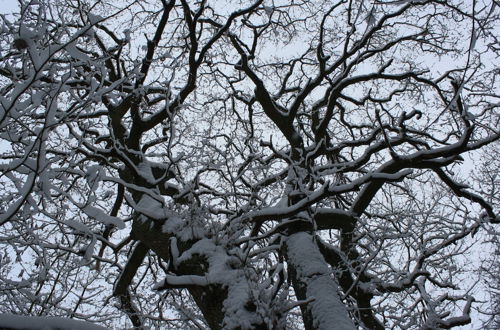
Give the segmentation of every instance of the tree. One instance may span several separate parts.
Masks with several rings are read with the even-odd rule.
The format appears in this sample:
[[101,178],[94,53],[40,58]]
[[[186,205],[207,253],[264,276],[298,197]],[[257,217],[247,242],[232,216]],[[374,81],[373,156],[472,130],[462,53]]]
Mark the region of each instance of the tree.
[[[500,265],[498,258],[500,251],[498,228],[487,226],[485,240],[490,241],[494,250],[489,254],[485,254],[483,260],[484,263],[481,268],[481,276],[487,284],[487,293],[486,298],[492,302],[491,304],[483,313],[488,316],[485,320],[483,328],[488,329],[498,328],[500,325],[500,293],[498,289],[500,282]],[[497,143],[482,149],[481,161],[478,169],[474,174],[476,181],[481,183],[477,189],[486,197],[488,202],[497,209],[500,205],[500,195],[498,189],[500,181],[498,170],[500,163],[499,159],[495,157],[496,152],[494,148],[498,148]]]
[[479,246],[492,254],[496,246],[486,236],[499,221],[491,181],[473,181],[479,174],[464,178],[470,155],[490,144],[490,154],[498,157],[499,124],[497,75],[499,10],[495,1],[390,0],[300,1],[74,0],[44,1],[19,0],[19,13],[1,16],[0,160],[2,191],[0,197],[0,311],[14,314],[74,318],[116,328],[300,329],[426,329],[449,328],[470,323],[473,308],[489,309],[494,303],[474,301],[481,277],[473,255]]

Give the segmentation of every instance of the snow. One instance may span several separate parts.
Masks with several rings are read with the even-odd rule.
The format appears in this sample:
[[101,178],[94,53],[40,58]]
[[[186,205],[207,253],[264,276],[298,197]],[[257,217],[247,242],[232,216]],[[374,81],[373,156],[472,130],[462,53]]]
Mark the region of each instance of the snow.
[[152,184],[156,184],[157,182],[153,174],[152,169],[151,163],[147,161],[142,161],[137,167],[138,172],[141,177],[147,180],[148,183]]
[[99,182],[102,180],[101,175],[102,168],[98,165],[93,165],[88,168],[86,173],[85,178],[88,184],[92,191],[96,191],[99,185]]
[[166,284],[172,286],[206,286],[210,284],[206,277],[194,275],[182,275],[178,276],[166,274],[164,280],[157,283],[153,286],[153,290],[162,289]]
[[193,239],[199,239],[205,237],[206,233],[205,229],[201,226],[194,223],[189,223],[176,216],[171,216],[165,223],[162,228],[163,233],[170,233],[174,234],[182,241],[187,241]]
[[57,317],[40,317],[24,316],[8,314],[0,314],[0,328],[4,329],[35,330],[35,329],[40,330],[106,330],[107,328],[103,327],[87,322],[67,318]]
[[68,44],[65,49],[72,58],[80,60],[84,62],[90,62],[91,60],[89,56],[79,50],[78,49],[76,46],[76,42],[74,42]]
[[19,189],[19,194],[20,196],[17,201],[10,205],[8,209],[4,212],[0,214],[0,225],[10,220],[20,208],[23,203],[29,194],[33,186],[36,177],[36,173],[30,173],[25,183],[21,189]]
[[244,278],[242,272],[234,272],[241,276],[235,278],[233,283],[228,288],[228,295],[224,302],[225,317],[224,318],[224,329],[237,329],[248,330],[256,328],[251,324],[256,324],[260,322],[260,318],[254,313],[248,311],[245,307],[248,301],[251,301],[249,284]]
[[177,257],[177,264],[191,259],[195,255],[205,256],[208,262],[209,266],[207,273],[203,276],[188,275],[180,276],[167,275],[164,281],[156,284],[154,288],[159,289],[167,283],[171,285],[195,285],[204,286],[217,283],[227,287],[228,291],[228,295],[224,302],[224,310],[225,314],[223,328],[232,329],[254,329],[253,325],[261,322],[259,315],[249,310],[245,307],[249,301],[252,301],[252,291],[244,271],[238,267],[241,262],[236,257],[228,255],[224,247],[217,245],[210,239],[201,239],[179,257]]
[[311,235],[303,232],[291,235],[286,241],[288,258],[289,262],[294,266],[297,272],[297,278],[306,283],[307,287],[306,296],[307,300],[311,300],[308,304],[308,309],[310,309],[314,318],[313,323],[314,329],[323,330],[330,330],[335,323],[335,329],[340,330],[351,330],[355,329],[344,305],[338,294],[338,284],[330,275],[331,272],[313,239]]
[[119,229],[124,229],[125,227],[123,220],[117,217],[112,216],[108,215],[102,210],[98,208],[88,205],[90,206],[86,206],[83,210],[88,216],[97,220],[106,225],[110,225],[110,224],[115,226]]
[[72,228],[76,231],[81,233],[90,234],[91,232],[90,228],[88,227],[84,224],[80,222],[69,219],[67,219],[66,221],[65,219],[65,224]]
[[162,203],[158,200],[149,195],[144,194],[139,201],[134,207],[136,211],[150,218],[161,221],[169,218],[172,214],[165,209]]
[[170,240],[170,249],[172,260],[173,266],[176,267],[177,267],[178,263],[177,258],[178,258],[180,253],[178,249],[176,237],[172,237]]

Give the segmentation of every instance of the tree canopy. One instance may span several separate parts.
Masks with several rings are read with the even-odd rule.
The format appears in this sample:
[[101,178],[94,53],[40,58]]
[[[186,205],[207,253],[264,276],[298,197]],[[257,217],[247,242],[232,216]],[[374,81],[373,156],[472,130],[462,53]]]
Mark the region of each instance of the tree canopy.
[[0,15],[0,313],[24,315],[70,318],[112,328],[216,329],[447,329],[471,323],[471,317],[493,327],[498,309],[487,289],[499,283],[496,236],[500,190],[498,144],[500,132],[498,68],[500,7],[495,0],[289,0],[191,1],[185,0],[18,0],[18,12]]

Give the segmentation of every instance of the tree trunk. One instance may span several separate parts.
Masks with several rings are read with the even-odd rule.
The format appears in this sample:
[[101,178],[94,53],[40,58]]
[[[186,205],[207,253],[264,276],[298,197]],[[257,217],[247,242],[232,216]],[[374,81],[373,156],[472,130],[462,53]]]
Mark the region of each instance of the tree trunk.
[[343,330],[352,330],[356,329],[339,295],[337,281],[332,277],[331,272],[313,239],[312,235],[304,232],[299,232],[288,237],[285,242],[286,256],[289,267],[289,272],[296,295],[298,300],[306,300],[306,304],[301,305],[302,313],[306,330],[328,330],[332,329]]

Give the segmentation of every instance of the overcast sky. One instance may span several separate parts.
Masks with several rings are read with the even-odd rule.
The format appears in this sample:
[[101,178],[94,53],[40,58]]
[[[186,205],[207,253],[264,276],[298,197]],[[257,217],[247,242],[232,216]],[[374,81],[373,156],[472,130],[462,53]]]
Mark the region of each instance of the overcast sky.
[[16,0],[0,0],[0,13],[10,13],[14,11],[18,8],[18,4]]

